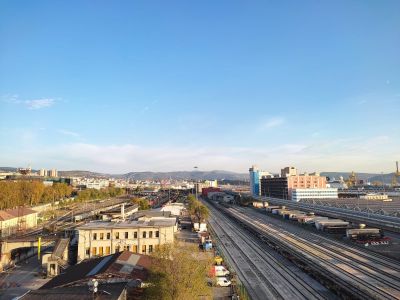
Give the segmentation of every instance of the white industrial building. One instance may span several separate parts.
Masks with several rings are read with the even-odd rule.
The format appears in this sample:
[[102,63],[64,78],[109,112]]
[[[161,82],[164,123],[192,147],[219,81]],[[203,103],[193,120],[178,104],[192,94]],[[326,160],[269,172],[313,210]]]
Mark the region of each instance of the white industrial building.
[[292,201],[298,202],[302,200],[323,199],[337,199],[338,197],[338,189],[336,188],[305,188],[307,189],[295,188],[297,189],[292,189],[291,198]]

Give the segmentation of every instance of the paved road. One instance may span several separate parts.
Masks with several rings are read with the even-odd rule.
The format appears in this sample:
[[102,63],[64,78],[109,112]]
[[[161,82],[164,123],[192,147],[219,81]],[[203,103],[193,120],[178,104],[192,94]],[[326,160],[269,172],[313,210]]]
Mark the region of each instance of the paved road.
[[0,299],[5,300],[9,300],[21,295],[30,290],[38,289],[38,288],[51,279],[43,279],[37,275],[41,268],[40,263],[37,258],[37,255],[28,259],[28,264],[23,263],[16,266],[13,270],[1,273],[0,276]]

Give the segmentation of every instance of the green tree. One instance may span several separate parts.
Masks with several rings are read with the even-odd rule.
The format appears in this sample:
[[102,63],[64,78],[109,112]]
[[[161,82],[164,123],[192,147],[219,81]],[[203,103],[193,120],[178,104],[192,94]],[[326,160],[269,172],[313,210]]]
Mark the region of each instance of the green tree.
[[189,195],[188,198],[188,209],[190,214],[196,216],[198,220],[198,222],[200,222],[208,217],[209,213],[208,208],[198,200],[193,195]]
[[140,207],[137,209],[142,210],[146,210],[151,208],[150,204],[149,204],[148,200],[147,200],[143,198],[133,198],[132,197],[131,202],[138,205]]
[[146,288],[144,298],[149,299],[176,300],[197,299],[201,296],[211,299],[212,290],[207,283],[207,277],[212,264],[211,259],[206,259],[200,260],[199,249],[195,246],[180,246],[176,243],[175,245],[168,244],[160,246],[154,253],[152,263],[150,270],[150,286]]

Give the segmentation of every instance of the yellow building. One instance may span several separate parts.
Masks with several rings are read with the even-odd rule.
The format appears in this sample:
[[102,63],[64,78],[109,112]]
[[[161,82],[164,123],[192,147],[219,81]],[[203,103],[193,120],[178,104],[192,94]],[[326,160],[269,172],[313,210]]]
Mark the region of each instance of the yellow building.
[[142,220],[109,222],[105,221],[99,221],[91,222],[77,228],[79,236],[78,245],[78,262],[92,257],[103,256],[126,250],[136,253],[143,254],[148,254],[153,252],[158,245],[169,243],[173,243],[174,239],[174,234],[177,229],[177,222],[176,218],[155,218],[146,221]]

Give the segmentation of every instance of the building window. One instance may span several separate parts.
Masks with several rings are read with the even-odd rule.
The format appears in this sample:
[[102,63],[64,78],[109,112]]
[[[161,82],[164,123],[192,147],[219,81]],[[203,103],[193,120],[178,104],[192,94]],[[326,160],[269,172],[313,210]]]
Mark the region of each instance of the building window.
[[152,253],[153,251],[153,245],[149,245],[149,253]]
[[149,231],[149,238],[152,238],[153,236],[153,231]]
[[107,240],[109,240],[111,235],[108,231],[107,236]]
[[142,245],[142,253],[146,253],[146,245]]
[[90,247],[87,247],[85,252],[86,256],[89,256],[90,254]]
[[106,250],[105,254],[108,255],[110,255],[111,250],[110,246],[106,246]]
[[134,238],[137,239],[137,234],[138,236],[137,232],[134,232]]
[[138,246],[137,245],[133,245],[132,248],[132,252],[137,253],[138,251]]
[[126,233],[125,231],[125,239],[128,239],[128,235],[129,236],[127,231]]
[[104,233],[100,233],[100,239],[103,240],[104,238]]
[[119,239],[119,232],[116,232],[115,234],[115,238],[118,239]]
[[159,235],[159,231],[156,231],[155,233],[155,237],[157,237],[158,239]]
[[118,253],[116,252],[120,252],[120,247],[118,246],[115,247],[115,252]]
[[99,247],[99,256],[103,256],[103,247]]
[[97,240],[97,233],[93,233],[93,240]]
[[143,233],[142,237],[145,238],[146,238],[146,231],[143,231]]
[[97,248],[96,247],[92,247],[92,256],[96,256],[97,254]]

